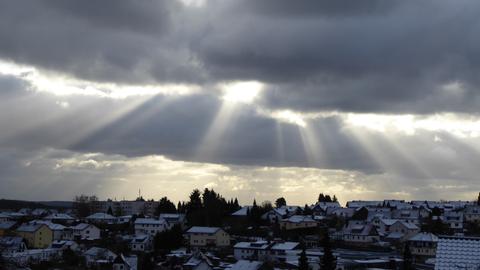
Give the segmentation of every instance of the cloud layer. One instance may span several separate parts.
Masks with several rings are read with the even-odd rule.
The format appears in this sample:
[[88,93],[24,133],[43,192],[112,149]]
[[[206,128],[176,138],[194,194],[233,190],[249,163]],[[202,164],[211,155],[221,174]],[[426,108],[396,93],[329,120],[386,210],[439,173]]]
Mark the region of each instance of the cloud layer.
[[[370,0],[357,3],[350,1],[225,0],[197,1],[158,0],[148,1],[19,1],[0,1],[0,158],[2,190],[17,190],[11,194],[28,194],[28,185],[35,187],[55,180],[65,185],[82,182],[81,190],[115,186],[117,177],[126,181],[143,176],[137,171],[146,169],[136,165],[141,161],[160,167],[149,177],[178,182],[182,190],[197,186],[221,186],[221,180],[246,199],[254,189],[264,198],[284,192],[299,200],[307,188],[326,188],[325,178],[337,184],[334,190],[355,190],[358,196],[371,198],[369,188],[375,185],[379,194],[410,197],[467,198],[477,188],[476,170],[480,147],[479,89],[480,21],[477,12],[480,2],[471,0],[384,1]],[[255,82],[262,90],[242,101],[225,99],[225,89],[235,82]],[[214,168],[198,183],[189,171],[198,172],[207,168]],[[188,167],[165,175],[166,165]],[[46,190],[37,197],[46,198],[50,193]],[[122,164],[113,168],[100,164]],[[59,172],[74,166],[65,174]]]

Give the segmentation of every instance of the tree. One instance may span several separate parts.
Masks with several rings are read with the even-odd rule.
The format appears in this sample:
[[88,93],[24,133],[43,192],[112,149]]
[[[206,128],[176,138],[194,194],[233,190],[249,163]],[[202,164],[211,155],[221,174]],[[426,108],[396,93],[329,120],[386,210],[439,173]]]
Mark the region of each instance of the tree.
[[307,259],[305,247],[302,247],[302,250],[299,257],[298,262],[298,269],[301,270],[309,270],[308,257]]
[[477,205],[480,205],[480,191],[477,199]]
[[333,195],[333,200],[332,198],[333,202],[338,202],[338,200],[336,196],[337,195]]
[[333,255],[331,243],[328,231],[328,229],[327,228],[324,232],[324,236],[322,242],[323,250],[324,254],[321,259],[321,265],[320,269],[323,270],[335,270],[336,268],[336,257]]
[[305,206],[303,210],[303,215],[313,215],[313,211],[306,203]]
[[415,269],[413,267],[412,256],[409,245],[409,243],[408,241],[405,245],[403,255],[403,270],[411,270]]
[[164,197],[159,200],[159,203],[155,213],[157,215],[158,215],[162,213],[176,213],[177,211],[177,210],[174,203],[170,201],[167,197]]
[[75,197],[74,207],[76,210],[79,217],[85,217],[91,214],[90,208],[91,204],[97,201],[98,201],[98,199],[95,195],[91,196],[83,195],[84,194]]
[[275,204],[276,208],[280,208],[280,207],[288,205],[287,204],[287,203],[284,197],[279,197],[281,198],[277,198],[275,202]]
[[368,209],[364,207],[363,207],[356,211],[352,217],[353,220],[366,220],[368,216]]
[[107,214],[112,215],[113,215],[113,211],[111,207],[112,206],[109,206],[107,212]]
[[170,251],[174,249],[176,249],[182,246],[183,244],[183,239],[182,230],[180,226],[179,225],[175,225],[169,230],[157,233],[154,238],[154,248],[156,251],[161,250],[166,250]]

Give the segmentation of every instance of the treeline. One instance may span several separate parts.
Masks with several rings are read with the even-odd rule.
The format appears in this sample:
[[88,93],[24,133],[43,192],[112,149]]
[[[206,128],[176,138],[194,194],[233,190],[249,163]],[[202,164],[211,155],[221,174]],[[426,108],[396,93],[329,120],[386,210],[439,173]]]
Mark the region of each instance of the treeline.
[[195,226],[221,226],[223,218],[240,209],[240,206],[237,199],[238,198],[227,200],[212,189],[205,188],[202,194],[198,189],[193,190],[189,197],[189,201],[185,202],[179,203],[177,209],[178,213],[185,213],[189,224]]

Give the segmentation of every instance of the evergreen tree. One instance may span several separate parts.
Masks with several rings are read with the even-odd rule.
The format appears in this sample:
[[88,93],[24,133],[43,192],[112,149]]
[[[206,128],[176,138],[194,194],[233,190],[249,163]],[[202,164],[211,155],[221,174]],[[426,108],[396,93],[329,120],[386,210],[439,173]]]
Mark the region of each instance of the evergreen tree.
[[305,247],[302,247],[302,250],[299,257],[298,262],[298,269],[301,270],[309,270],[308,257],[307,259]]
[[325,230],[322,242],[323,250],[324,254],[321,259],[321,265],[320,269],[323,270],[335,270],[336,268],[336,257],[333,255],[331,243],[329,235],[328,230]]
[[113,215],[113,211],[111,207],[110,205],[107,211],[107,214],[112,215]]
[[480,205],[480,191],[477,199],[477,205]]
[[337,195],[334,195],[332,200],[334,201],[332,202],[338,202],[338,200],[336,196]]
[[173,202],[172,202],[166,197],[160,198],[158,206],[155,212],[156,216],[157,215],[164,213],[176,213],[177,211],[177,210]]
[[403,270],[413,270],[414,268],[413,269],[412,255],[410,249],[408,241],[405,245],[404,249],[403,258]]
[[281,206],[286,206],[287,204],[287,203],[284,197],[279,197],[281,198],[277,198],[275,202],[275,207],[278,208],[283,207]]
[[303,215],[313,215],[313,211],[306,203],[305,206],[303,210]]

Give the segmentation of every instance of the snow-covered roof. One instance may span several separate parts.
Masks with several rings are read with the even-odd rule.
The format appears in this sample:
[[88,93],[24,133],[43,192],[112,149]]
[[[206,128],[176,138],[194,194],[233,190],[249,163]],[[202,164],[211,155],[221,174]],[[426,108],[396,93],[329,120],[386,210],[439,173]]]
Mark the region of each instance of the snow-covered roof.
[[248,211],[252,206],[245,206],[235,212],[230,215],[234,216],[246,216]]
[[298,215],[294,215],[288,218],[283,220],[284,221],[290,222],[293,223],[310,222],[315,222],[315,220],[310,216]]
[[0,229],[7,230],[5,229],[10,229],[17,223],[13,221],[6,221],[4,222],[0,222]]
[[226,269],[229,270],[257,270],[261,268],[263,264],[263,262],[257,261],[250,261],[244,260],[240,260],[235,263],[236,264],[230,265],[232,266]]
[[218,227],[209,227],[193,226],[186,232],[189,233],[200,233],[209,234],[213,234],[222,229]]
[[95,213],[91,215],[85,218],[89,219],[104,220],[114,220],[115,218],[115,217],[106,213]]
[[52,231],[64,230],[65,228],[66,227],[60,224],[52,223],[51,221],[43,220],[34,220],[28,223],[29,225],[44,224],[48,226]]
[[41,228],[43,226],[47,226],[43,224],[23,224],[19,228],[18,227],[16,231],[21,232],[34,232]]
[[438,242],[438,237],[435,235],[431,233],[428,233],[422,232],[413,236],[408,240],[410,241],[414,241],[431,242]]
[[140,224],[161,225],[166,224],[166,220],[165,219],[161,219],[145,218],[138,218],[135,220],[135,224]]
[[256,242],[239,242],[234,245],[234,248],[241,249],[254,249],[263,250],[268,248],[272,245],[269,242],[265,241],[258,241]]
[[71,216],[67,214],[63,213],[53,213],[55,214],[51,214],[45,217],[44,219],[49,219],[66,220],[73,220],[75,219]]
[[80,231],[85,229],[89,227],[90,225],[91,227],[91,224],[85,223],[82,223],[78,224],[74,226],[72,226],[72,229],[76,230],[80,230]]
[[480,238],[466,237],[440,237],[437,246],[435,270],[460,269],[478,269],[480,266]]
[[277,243],[273,245],[271,249],[274,250],[290,250],[294,249],[299,246],[299,242],[283,242],[281,243]]

